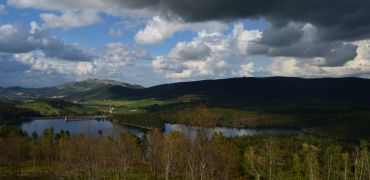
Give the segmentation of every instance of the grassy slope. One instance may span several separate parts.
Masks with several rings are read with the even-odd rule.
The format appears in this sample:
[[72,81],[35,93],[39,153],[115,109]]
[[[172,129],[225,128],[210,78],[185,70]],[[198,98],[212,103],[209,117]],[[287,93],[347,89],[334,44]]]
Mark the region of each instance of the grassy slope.
[[62,107],[53,106],[52,104],[45,102],[33,102],[29,103],[24,103],[17,106],[22,108],[29,109],[30,109],[40,113],[40,115],[45,116],[54,116],[73,115],[95,115],[99,113],[97,109],[90,107],[86,107],[76,104],[68,103],[66,106]]
[[140,107],[144,107],[151,106],[156,104],[158,105],[162,105],[170,103],[171,102],[161,100],[151,99],[146,99],[142,100],[90,100],[85,102],[86,104],[90,105],[94,105],[113,106],[121,106],[134,107],[138,108]]
[[34,102],[30,103],[26,103],[21,105],[19,105],[19,107],[29,109],[31,109],[35,111],[40,112],[41,115],[46,116],[56,116],[60,115],[60,109],[55,108],[44,102]]

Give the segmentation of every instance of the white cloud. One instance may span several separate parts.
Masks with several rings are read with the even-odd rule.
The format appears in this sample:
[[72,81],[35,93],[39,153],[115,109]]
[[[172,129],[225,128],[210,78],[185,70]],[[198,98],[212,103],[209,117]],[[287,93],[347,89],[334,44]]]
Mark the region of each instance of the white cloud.
[[235,46],[246,46],[261,37],[257,31],[250,31],[246,30],[239,24],[235,24],[233,33],[229,34],[223,34],[222,31],[208,30],[200,31],[196,37],[191,42],[180,42],[165,56],[158,56],[152,63],[153,68],[158,72],[164,74],[166,77],[174,79],[182,79],[186,80],[210,78],[223,78],[235,76],[252,76],[254,72],[254,67],[253,63],[245,63],[246,57],[243,50],[241,53]]
[[191,60],[195,60],[204,59],[208,57],[211,53],[212,49],[202,42],[198,42],[194,41],[188,43],[180,42],[177,44],[175,48],[173,48],[168,56],[173,59],[180,60],[188,61]]
[[136,35],[135,37],[135,41],[140,44],[157,44],[168,38],[173,36],[174,33],[178,31],[183,29],[186,25],[182,23],[178,20],[169,21],[159,16],[154,16],[152,20],[146,25],[144,29],[140,30]]
[[114,68],[115,69],[120,67],[129,65],[133,65],[139,60],[150,60],[151,58],[149,54],[145,51],[141,49],[133,47],[131,47],[125,44],[121,43],[110,43],[108,44],[107,44],[102,58],[102,62],[106,66],[110,68]]
[[239,76],[246,77],[253,76],[254,70],[254,64],[252,63],[248,63],[246,64],[242,64],[240,67],[239,71],[236,73],[234,73],[235,76]]
[[38,23],[34,21],[33,20],[30,24],[31,28],[29,32],[32,34],[34,34],[41,31],[42,29]]
[[123,32],[119,29],[110,28],[108,31],[108,34],[115,37],[121,37],[123,34]]
[[[156,82],[160,81],[159,75],[153,72],[152,68],[148,65],[142,64],[139,62],[143,60],[146,61],[152,58],[144,51],[139,48],[120,43],[109,43],[100,56],[89,62],[77,61],[63,61],[62,59],[47,57],[44,52],[39,50],[23,53],[16,53],[12,55],[2,55],[0,52],[0,74],[8,77],[12,77],[24,85],[33,86],[32,84],[23,81],[22,79],[29,79],[25,77],[30,77],[38,79],[44,79],[44,81],[49,83],[54,81],[53,84],[63,82],[67,79],[71,81],[79,79],[85,79],[89,77],[93,77],[114,79],[134,83],[138,83],[137,80],[151,85]],[[14,85],[14,83],[0,79],[0,84],[5,85]],[[43,82],[38,83],[39,86],[45,83]]]
[[6,25],[0,25],[0,40],[4,40],[15,35],[17,32],[18,34],[18,30],[14,25],[8,24],[4,24]]
[[[131,16],[135,15],[143,17],[148,17],[153,15],[153,12],[145,9],[134,9],[125,7],[120,0],[45,0],[7,0],[7,5],[21,9],[30,8],[46,11],[49,13],[43,13],[42,17],[45,21],[45,27],[56,27],[71,28],[94,24],[101,22],[101,18],[98,13],[104,13],[111,16]],[[71,25],[67,25],[66,21],[71,19]],[[58,22],[53,23],[52,20],[56,20]],[[61,14],[62,15],[53,14],[55,13]],[[51,14],[50,11],[55,11]],[[78,19],[73,19],[72,17],[76,18]]]
[[68,44],[63,40],[57,38],[57,37],[49,35],[47,32],[43,31],[35,22],[31,22],[31,26],[30,30],[26,30],[20,26],[16,26],[11,24],[0,25],[0,53],[25,53],[33,51],[38,50],[42,51],[47,57],[75,61],[90,61],[94,58],[95,54],[92,50],[84,48],[83,46],[76,44]]
[[71,76],[87,75],[93,72],[92,67],[92,62],[70,62],[72,61],[63,62],[58,59],[53,58],[49,58],[47,57],[41,52],[33,51],[35,52],[13,54],[15,55],[13,55],[15,61],[21,62],[21,63],[30,65],[31,68],[30,68],[29,72],[41,72],[45,74],[55,74]]
[[236,24],[233,31],[233,35],[235,39],[235,45],[238,50],[240,54],[245,55],[247,54],[247,50],[250,44],[252,44],[258,41],[262,38],[262,32],[258,30],[252,30],[248,31],[244,30],[244,25],[240,23],[238,24]]
[[149,45],[154,44],[158,44],[171,37],[177,32],[182,31],[189,30],[194,31],[198,31],[202,29],[211,29],[215,31],[218,31],[226,29],[226,25],[220,22],[216,22],[194,23],[186,23],[179,18],[175,17],[169,17],[165,18],[161,16],[154,16],[147,24],[142,30],[138,31],[135,37],[135,41],[139,44],[144,44]]
[[94,73],[95,69],[94,64],[90,62],[78,62],[77,66],[76,67],[76,71],[78,75],[81,75],[90,74]]
[[349,76],[370,78],[370,40],[362,40],[352,43],[358,46],[357,51],[357,56],[353,60],[349,61],[342,66],[330,67],[326,66],[322,66],[322,62],[326,60],[323,58],[296,58],[284,57],[274,58],[273,62],[266,68],[267,72],[274,76],[311,77],[336,77]]
[[62,0],[64,1],[56,0],[47,0],[49,1],[41,0],[9,0],[7,1],[8,5],[14,6],[18,8],[30,8],[46,10],[52,10],[67,11],[71,10],[90,9],[101,9],[113,7],[116,5],[114,0],[107,0],[103,1],[99,0]]
[[363,40],[355,42],[353,43],[358,46],[357,51],[357,55],[353,60],[349,61],[345,64],[343,66],[337,67],[323,67],[323,69],[334,76],[358,76],[363,77],[370,78],[370,39],[366,39],[368,40]]
[[294,58],[276,58],[272,63],[267,69],[273,76],[283,76],[294,77],[298,76],[305,77],[318,77],[323,76],[328,74],[320,67],[307,63],[308,59],[302,60],[301,60]]
[[62,28],[67,29],[91,25],[99,23],[103,21],[97,14],[97,12],[93,10],[84,10],[82,11],[68,11],[59,16],[52,13],[44,13],[40,14],[40,18],[44,21],[43,22],[42,26],[45,28]]

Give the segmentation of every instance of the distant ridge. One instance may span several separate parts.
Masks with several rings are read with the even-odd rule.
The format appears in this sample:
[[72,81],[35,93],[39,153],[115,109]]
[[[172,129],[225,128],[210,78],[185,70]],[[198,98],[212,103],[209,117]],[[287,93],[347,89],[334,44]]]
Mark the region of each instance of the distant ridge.
[[78,97],[78,95],[86,93],[91,93],[95,92],[96,99],[103,95],[96,94],[98,93],[96,92],[105,93],[101,91],[113,86],[131,89],[143,89],[144,87],[137,85],[132,85],[127,83],[111,80],[104,80],[94,78],[88,79],[84,81],[71,82],[51,87],[41,88],[28,88],[18,87],[0,88],[0,99],[7,99],[20,100],[40,98],[59,98]]
[[25,88],[4,88],[0,89],[1,97],[4,98],[4,94],[11,94],[15,97],[23,96],[28,98],[32,97],[43,96],[48,97],[59,96],[68,99],[134,99],[157,98],[164,99],[177,97],[187,95],[195,95],[203,97],[211,101],[230,102],[264,101],[277,99],[286,100],[291,99],[295,100],[306,99],[343,99],[359,101],[370,101],[370,80],[366,79],[349,77],[345,78],[313,78],[309,79],[289,77],[268,77],[262,78],[250,77],[248,78],[236,78],[212,80],[207,80],[166,84],[145,88],[140,86],[109,80],[89,79],[84,81],[68,83],[48,88],[29,89]]
[[197,95],[205,97],[212,100],[225,101],[269,100],[274,99],[313,99],[315,98],[320,99],[324,98],[364,100],[370,101],[370,80],[366,79],[349,77],[343,78],[313,78],[309,79],[289,77],[273,77],[259,78],[252,77],[248,78],[236,78],[213,80],[207,80],[187,82],[182,82],[170,84],[166,84],[138,90],[136,91],[126,89],[116,86],[114,86],[108,89],[117,97],[126,98],[172,98],[184,95]]

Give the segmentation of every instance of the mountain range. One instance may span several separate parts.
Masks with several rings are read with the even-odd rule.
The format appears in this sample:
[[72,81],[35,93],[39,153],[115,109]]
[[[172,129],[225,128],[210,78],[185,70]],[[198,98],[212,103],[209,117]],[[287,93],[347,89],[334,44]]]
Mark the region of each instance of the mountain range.
[[[86,93],[87,97],[95,92],[103,94],[105,90],[111,87],[119,87],[131,89],[143,89],[144,87],[137,85],[133,85],[126,83],[116,81],[112,80],[102,80],[93,78],[83,81],[65,83],[57,86],[40,88],[28,88],[18,87],[0,88],[0,98],[3,99],[22,100],[26,100],[40,98],[68,98],[69,96],[73,96]],[[85,96],[80,98],[86,98]]]
[[282,100],[291,99],[295,100],[300,99],[333,99],[338,100],[343,99],[361,101],[370,101],[370,80],[359,78],[322,78],[308,79],[302,78],[280,77],[254,78],[238,78],[184,82],[160,85],[147,88],[140,86],[109,80],[89,79],[85,81],[75,82],[68,83],[52,87],[42,88],[24,88],[20,87],[0,88],[0,98],[5,99],[34,99],[42,97],[50,98],[55,97],[78,100],[95,99],[141,99],[152,98],[165,99],[174,98],[186,95],[196,95],[212,101],[235,102],[252,101],[262,101],[278,99]]

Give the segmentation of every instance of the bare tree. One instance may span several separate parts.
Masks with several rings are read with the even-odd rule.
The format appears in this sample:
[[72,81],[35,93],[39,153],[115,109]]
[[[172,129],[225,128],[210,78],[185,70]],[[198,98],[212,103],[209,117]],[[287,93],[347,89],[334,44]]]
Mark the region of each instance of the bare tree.
[[[244,157],[246,161],[246,163],[247,171],[252,171],[252,172],[257,180],[259,180],[264,176],[263,171],[263,170],[266,165],[266,160],[263,156],[259,155],[254,147],[249,147],[245,152]],[[250,172],[246,172],[248,173]]]
[[150,163],[151,171],[154,177],[153,178],[157,180],[162,173],[162,169],[163,163],[162,164],[163,144],[163,137],[162,133],[157,130],[153,130],[148,133],[146,141],[146,155]]
[[164,172],[165,178],[167,180],[173,177],[178,177],[185,174],[187,151],[188,144],[189,140],[183,133],[179,132],[170,132],[165,135],[164,149],[163,156],[164,168],[165,168]]
[[320,151],[321,150],[317,147],[309,144],[304,143],[306,144],[303,144],[303,151],[305,154],[306,173],[306,176],[307,174],[309,180],[314,180],[319,179],[319,166],[318,155]]
[[127,179],[127,174],[130,169],[134,167],[134,165],[138,162],[141,155],[141,151],[136,138],[132,135],[127,133],[122,133],[117,141],[117,142],[115,150],[116,150],[115,156],[117,160],[117,172],[116,170],[117,179],[120,179],[120,173],[122,170],[123,174],[123,179]]

